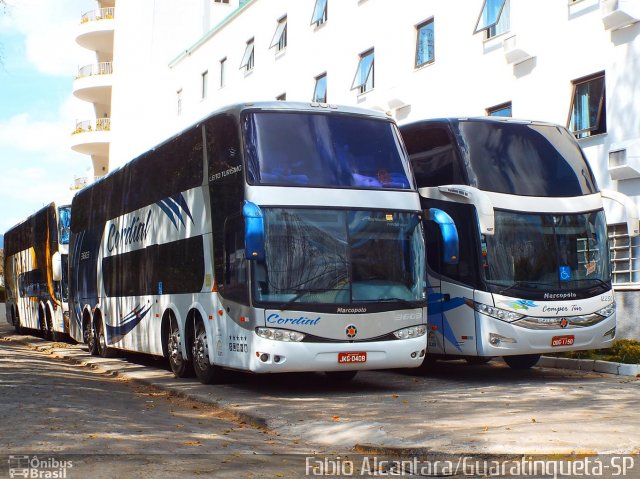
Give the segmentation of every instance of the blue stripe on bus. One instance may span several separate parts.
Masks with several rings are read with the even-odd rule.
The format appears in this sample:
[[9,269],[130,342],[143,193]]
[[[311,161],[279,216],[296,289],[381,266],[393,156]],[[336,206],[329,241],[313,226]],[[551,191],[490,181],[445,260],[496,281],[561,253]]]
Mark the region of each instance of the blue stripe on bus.
[[168,216],[171,222],[172,222],[176,229],[178,229],[178,227],[177,223],[174,218],[172,211],[165,205],[163,201],[158,201],[160,202],[156,202],[156,205],[160,207],[163,212]]
[[136,308],[124,317],[125,322],[117,326],[106,325],[107,341],[110,344],[118,342],[135,328],[149,312],[152,309],[150,305],[144,312],[140,306],[136,306]]
[[190,218],[193,223],[194,221],[192,215],[186,202],[182,194],[180,193],[179,193],[171,197],[182,209],[187,215]]

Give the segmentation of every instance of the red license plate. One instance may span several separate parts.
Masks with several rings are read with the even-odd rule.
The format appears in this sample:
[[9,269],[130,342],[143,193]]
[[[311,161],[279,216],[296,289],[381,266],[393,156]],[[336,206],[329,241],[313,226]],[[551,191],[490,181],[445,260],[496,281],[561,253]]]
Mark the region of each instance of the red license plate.
[[551,345],[552,347],[563,346],[570,346],[574,344],[575,339],[574,335],[567,335],[563,336],[556,336],[552,338]]
[[367,361],[367,352],[342,352],[338,354],[338,364],[364,363]]

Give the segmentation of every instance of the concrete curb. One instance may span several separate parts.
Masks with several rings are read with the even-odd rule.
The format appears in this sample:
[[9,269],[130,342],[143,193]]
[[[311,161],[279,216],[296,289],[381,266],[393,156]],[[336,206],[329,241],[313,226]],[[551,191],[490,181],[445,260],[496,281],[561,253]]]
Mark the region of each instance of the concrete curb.
[[546,356],[542,356],[537,364],[540,367],[555,368],[581,371],[596,372],[623,376],[640,377],[640,365],[636,364],[629,364],[597,360],[581,359],[562,358]]

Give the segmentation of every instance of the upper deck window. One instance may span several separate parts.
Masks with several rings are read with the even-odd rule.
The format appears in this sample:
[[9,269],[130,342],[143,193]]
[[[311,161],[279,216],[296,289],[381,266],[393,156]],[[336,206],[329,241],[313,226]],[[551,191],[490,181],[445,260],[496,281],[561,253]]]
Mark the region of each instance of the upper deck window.
[[525,196],[571,197],[597,193],[597,187],[592,172],[575,140],[565,128],[553,125],[469,120],[456,123],[454,130],[460,144],[460,150],[467,160],[470,184],[480,189],[492,192]]
[[406,158],[400,145],[397,129],[393,123],[380,119],[342,114],[333,114],[290,112],[253,112],[245,115],[243,121],[247,176],[248,183],[284,186],[296,186],[383,189],[413,189]]

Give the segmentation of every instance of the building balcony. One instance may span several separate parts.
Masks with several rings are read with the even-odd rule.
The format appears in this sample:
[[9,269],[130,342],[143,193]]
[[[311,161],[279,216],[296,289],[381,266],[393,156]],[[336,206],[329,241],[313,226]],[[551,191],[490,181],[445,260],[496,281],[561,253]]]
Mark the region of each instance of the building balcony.
[[111,99],[112,79],[112,62],[101,63],[83,66],[79,69],[73,85],[73,94],[79,99],[96,104],[109,104]]
[[628,26],[640,21],[640,3],[636,0],[601,0],[601,10],[603,23],[606,30],[617,30]]
[[114,19],[115,7],[109,7],[88,12],[82,15],[76,41],[79,45],[90,50],[107,54],[112,54],[113,50],[114,27],[115,23]]
[[90,184],[102,178],[104,176],[86,176],[84,177],[76,177],[73,184],[71,188],[73,190],[79,190]]
[[108,157],[110,141],[111,141],[110,122],[110,118],[101,118],[96,120],[92,120],[80,121],[76,123],[76,127],[72,134],[71,145],[72,150],[84,154],[95,156]]

